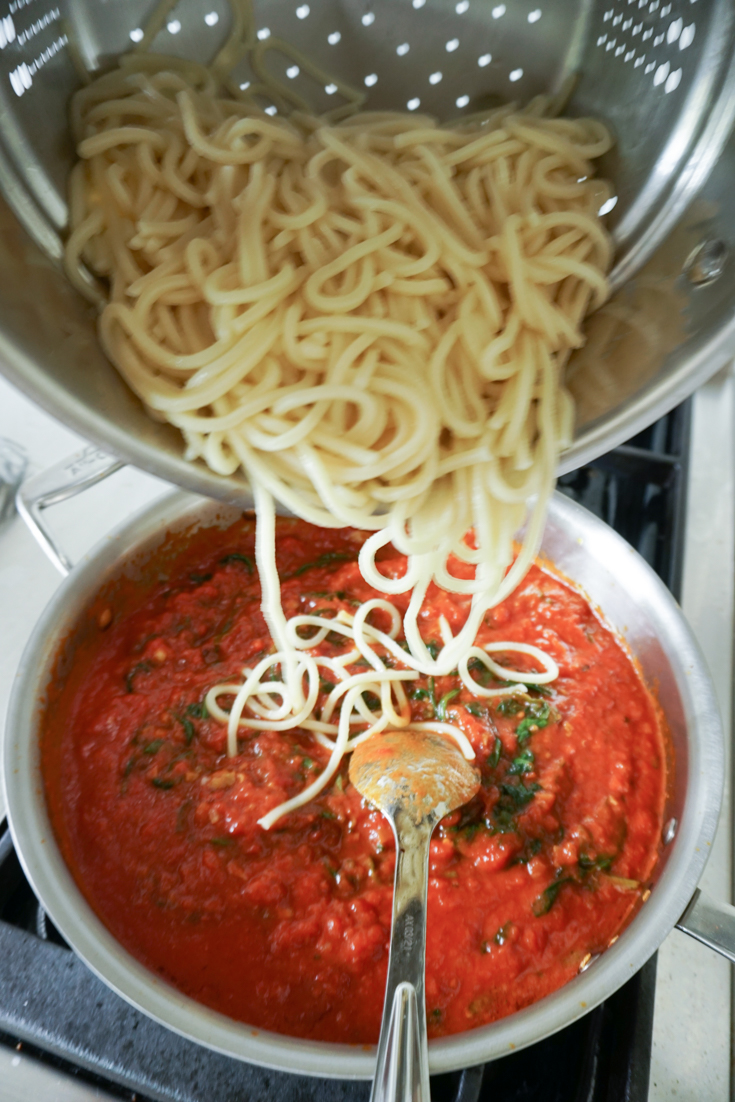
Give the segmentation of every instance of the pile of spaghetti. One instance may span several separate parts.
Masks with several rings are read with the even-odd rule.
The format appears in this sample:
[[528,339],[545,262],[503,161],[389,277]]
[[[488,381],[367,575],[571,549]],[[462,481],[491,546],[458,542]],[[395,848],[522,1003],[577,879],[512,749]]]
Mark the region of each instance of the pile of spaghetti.
[[[366,581],[385,595],[413,590],[404,623],[406,667],[428,674],[446,674],[467,656],[484,613],[512,590],[537,552],[560,449],[570,438],[574,410],[559,378],[569,352],[583,343],[582,318],[606,298],[611,246],[597,213],[608,192],[594,177],[592,162],[612,144],[597,120],[544,118],[542,101],[521,113],[511,107],[447,125],[414,114],[358,112],[336,123],[298,110],[286,118],[267,114],[216,69],[138,51],[77,94],[72,110],[80,160],[72,172],[67,269],[78,287],[89,293],[89,271],[108,280],[109,294],[100,315],[100,336],[109,357],[152,414],[180,428],[188,454],[225,476],[242,467],[252,484],[259,518],[258,555],[266,616],[275,645],[298,668],[282,612],[274,552],[273,499],[312,524],[368,530],[359,563]],[[469,597],[467,623],[433,658],[421,637],[418,616],[431,581]],[[375,555],[389,541],[409,558],[405,576],[387,580],[376,566]],[[455,578],[448,565],[451,556],[475,566],[473,578]],[[534,498],[523,544],[514,561],[514,538]],[[305,692],[292,681],[294,712]]]

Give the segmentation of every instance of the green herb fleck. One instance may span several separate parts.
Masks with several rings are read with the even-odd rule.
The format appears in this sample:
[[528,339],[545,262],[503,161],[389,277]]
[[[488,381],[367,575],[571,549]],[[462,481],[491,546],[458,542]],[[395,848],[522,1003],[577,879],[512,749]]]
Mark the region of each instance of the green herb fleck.
[[487,706],[473,702],[472,702],[465,705],[467,712],[475,717],[487,720],[489,717]]
[[127,674],[125,678],[126,691],[131,694],[135,691],[134,680],[137,674],[149,672],[152,668],[152,664],[147,659],[136,664]]
[[525,715],[516,729],[516,736],[520,746],[528,739],[535,730],[544,728],[548,725],[552,714],[550,706],[544,701],[530,701],[524,706]]
[[482,822],[476,820],[462,825],[455,828],[465,841],[472,842],[478,832],[482,829],[484,825]]
[[461,690],[457,688],[449,691],[442,696],[435,708],[435,716],[438,721],[442,722],[446,722],[447,718],[446,709],[450,702],[458,695]]
[[320,691],[326,694],[330,693],[334,690],[335,686],[333,682],[320,678]]
[[143,749],[143,753],[147,755],[154,755],[165,743],[166,739],[159,738],[148,743]]
[[562,887],[567,884],[573,882],[573,877],[564,877],[551,883],[534,902],[532,905],[532,911],[535,916],[539,917],[548,913],[555,902]]
[[197,585],[200,585],[207,582],[211,580],[213,576],[212,573],[201,574],[197,573],[190,573],[189,577],[192,582]]
[[210,838],[210,844],[220,847],[224,847],[228,846],[232,844],[232,840],[230,837],[222,836]]
[[613,856],[600,855],[594,858],[585,853],[580,853],[578,859],[578,864],[581,871],[585,874],[595,870],[600,871],[608,870],[611,866],[613,861]]
[[473,679],[485,687],[491,678],[491,673],[482,661],[474,655],[468,662],[468,672],[472,675]]
[[501,784],[501,790],[502,796],[512,801],[516,809],[521,809],[527,805],[541,786],[536,783],[527,786],[521,781],[516,784]]
[[331,820],[336,820],[337,816],[333,812],[327,808],[321,808],[321,816],[326,819]]
[[490,767],[494,769],[498,766],[502,750],[502,742],[500,738],[496,736],[494,742],[493,748],[488,758],[488,763]]
[[208,718],[209,713],[205,701],[201,701],[201,702],[188,705],[186,709],[187,714],[195,718],[202,719]]
[[518,756],[514,759],[508,770],[508,774],[513,775],[524,775],[533,771],[535,759],[534,755],[530,749],[526,749]]
[[297,577],[302,575],[312,569],[320,568],[334,563],[348,561],[354,561],[357,554],[333,551],[324,553],[315,560],[302,565],[290,574],[283,576],[286,578]]
[[157,777],[153,777],[151,783],[159,789],[168,790],[174,787],[175,783],[174,779],[169,779]]
[[433,677],[429,677],[427,681],[427,688],[412,688],[407,691],[411,699],[418,700],[424,699],[428,701],[431,707],[433,716],[436,713],[437,705],[435,697],[435,681]]
[[502,699],[496,707],[497,712],[501,715],[506,716],[511,716],[516,714],[523,709],[523,704],[517,698],[509,696]]
[[176,716],[177,721],[180,723],[184,731],[186,744],[188,745],[192,742],[196,735],[196,729],[190,718],[180,716]]
[[340,600],[348,603],[355,607],[361,607],[362,601],[350,596],[344,589],[336,592],[335,596]]
[[541,787],[537,782],[526,786],[522,780],[515,783],[503,783],[500,787],[501,794],[493,810],[496,830],[503,832],[509,832],[515,829],[514,817],[523,810]]
[[245,567],[249,575],[252,575],[254,571],[254,566],[252,560],[247,556],[240,553],[234,552],[223,557],[220,561],[221,566],[234,562],[242,563]]
[[541,839],[531,839],[525,847],[523,852],[515,858],[514,864],[526,865],[540,850],[542,846]]
[[426,648],[432,659],[432,660],[436,661],[441,649],[440,644],[435,641],[431,641],[427,644]]

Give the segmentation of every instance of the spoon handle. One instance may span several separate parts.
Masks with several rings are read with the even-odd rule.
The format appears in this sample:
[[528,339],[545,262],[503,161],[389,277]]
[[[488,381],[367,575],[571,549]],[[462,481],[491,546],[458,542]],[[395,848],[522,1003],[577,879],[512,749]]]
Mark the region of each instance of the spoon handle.
[[396,837],[397,854],[388,976],[371,1102],[430,1102],[424,982],[425,960],[426,914],[429,848],[435,820],[427,817],[418,827],[398,810],[392,823]]

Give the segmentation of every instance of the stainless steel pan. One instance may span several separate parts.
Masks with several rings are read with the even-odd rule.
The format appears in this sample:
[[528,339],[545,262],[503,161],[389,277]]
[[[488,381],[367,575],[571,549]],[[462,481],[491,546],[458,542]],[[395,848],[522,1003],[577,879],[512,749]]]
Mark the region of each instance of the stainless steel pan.
[[[647,682],[655,686],[672,735],[675,770],[660,859],[650,897],[617,942],[569,984],[531,1007],[491,1025],[431,1043],[430,1070],[438,1073],[483,1062],[535,1042],[568,1024],[607,997],[640,968],[675,924],[735,960],[735,908],[705,899],[696,889],[716,829],[723,771],[722,731],[713,689],[696,643],[670,593],[635,551],[601,521],[557,493],[552,501],[542,549],[562,572],[579,584],[637,656]],[[48,819],[39,767],[39,725],[45,689],[60,647],[73,654],[76,627],[101,586],[124,573],[155,572],[156,551],[169,531],[229,524],[237,514],[232,508],[177,491],[153,504],[120,527],[71,571],[40,620],[23,656],[11,700],[4,753],[6,799],[13,838],[26,874],[56,926],[89,967],[123,997],[173,1030],[229,1055],[283,1070],[325,1076],[370,1077],[375,1053],[363,1048],[298,1040],[244,1026],[197,1004],[149,972],[120,947],[86,903],[62,859]],[[25,488],[23,509],[39,517],[38,500],[59,500],[101,476],[111,461],[90,450]]]

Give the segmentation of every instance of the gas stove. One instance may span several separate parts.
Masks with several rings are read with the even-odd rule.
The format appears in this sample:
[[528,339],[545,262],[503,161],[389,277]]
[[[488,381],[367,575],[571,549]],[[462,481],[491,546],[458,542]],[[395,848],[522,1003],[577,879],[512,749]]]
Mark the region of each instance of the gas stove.
[[[239,1063],[181,1038],[145,1017],[107,989],[71,952],[38,905],[16,859],[5,824],[0,827],[0,1102],[88,1102],[106,1099],[175,1102],[362,1102],[370,1096],[368,1083],[293,1077]],[[664,1100],[722,1102],[730,1098],[730,969],[728,964],[675,931],[654,958],[614,996],[573,1025],[541,1043],[487,1065],[432,1079],[433,1102],[658,1102]],[[558,488],[612,525],[647,559],[682,603],[713,671],[724,715],[729,721],[735,510],[735,375],[724,372],[687,403],[632,440],[587,467],[563,476]],[[0,526],[0,708],[5,706],[19,654],[38,614],[59,581],[17,517]],[[64,548],[77,559],[118,520],[166,489],[165,484],[129,468],[52,519]],[[33,469],[41,469],[82,443],[0,380],[0,434],[25,445]],[[730,820],[727,796],[725,814],[706,876],[709,891],[729,900]]]

